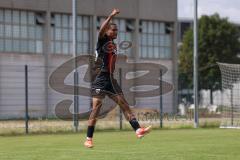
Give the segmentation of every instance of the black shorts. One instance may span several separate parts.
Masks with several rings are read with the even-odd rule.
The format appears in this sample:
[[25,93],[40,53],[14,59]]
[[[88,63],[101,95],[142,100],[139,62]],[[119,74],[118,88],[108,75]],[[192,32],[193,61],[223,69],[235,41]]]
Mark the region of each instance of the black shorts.
[[121,88],[117,82],[116,78],[115,80],[112,74],[105,72],[100,72],[96,77],[92,84],[92,96],[96,97],[105,97],[105,95],[108,95],[109,97],[117,95],[123,94]]

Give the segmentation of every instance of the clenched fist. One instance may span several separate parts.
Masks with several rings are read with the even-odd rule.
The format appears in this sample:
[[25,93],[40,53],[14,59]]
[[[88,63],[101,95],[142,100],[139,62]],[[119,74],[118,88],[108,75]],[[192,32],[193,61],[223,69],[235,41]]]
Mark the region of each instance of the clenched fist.
[[114,16],[120,13],[120,10],[115,8],[114,8],[111,13],[111,16]]

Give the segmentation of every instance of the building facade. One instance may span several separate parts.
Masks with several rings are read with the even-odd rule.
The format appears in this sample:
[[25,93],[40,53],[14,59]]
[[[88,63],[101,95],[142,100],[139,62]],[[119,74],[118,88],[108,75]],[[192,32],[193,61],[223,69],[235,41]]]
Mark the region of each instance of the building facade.
[[[29,113],[34,117],[45,117],[54,116],[54,108],[59,101],[67,98],[72,100],[73,95],[60,93],[52,89],[49,85],[49,78],[53,71],[67,61],[72,58],[72,5],[71,0],[7,0],[0,0],[0,118],[13,118],[24,117],[25,109],[25,65],[28,65],[28,89]],[[172,89],[163,95],[163,106],[164,112],[176,112],[177,100],[177,0],[105,0],[77,0],[77,55],[94,55],[98,30],[105,17],[108,16],[113,8],[119,8],[121,12],[113,21],[118,25],[119,34],[116,42],[118,45],[118,52],[127,56],[129,62],[151,63],[160,64],[167,69],[162,78],[165,81],[173,86]],[[149,107],[155,109],[159,109],[159,95],[157,96],[142,98],[137,98],[135,106],[143,107]],[[90,97],[80,96],[79,106],[85,109],[91,106]],[[85,65],[79,67],[79,73],[80,85],[88,85],[81,81],[85,72]],[[132,47],[126,50],[119,47],[122,41],[131,42]],[[66,83],[72,84],[73,77],[70,75],[66,77]],[[123,88],[127,81],[122,84]],[[160,69],[156,67],[156,72]]]

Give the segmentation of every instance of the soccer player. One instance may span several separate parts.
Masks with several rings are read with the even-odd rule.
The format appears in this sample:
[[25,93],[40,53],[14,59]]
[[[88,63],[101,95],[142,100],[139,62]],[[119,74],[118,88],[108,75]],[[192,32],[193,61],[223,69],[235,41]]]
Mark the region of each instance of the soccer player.
[[101,59],[101,63],[100,72],[96,77],[92,83],[92,110],[89,118],[88,125],[87,134],[87,138],[84,144],[87,148],[93,148],[93,137],[94,129],[97,119],[98,114],[102,105],[102,100],[106,95],[108,96],[119,105],[124,114],[125,118],[128,120],[132,127],[135,131],[138,138],[142,138],[146,134],[150,132],[151,126],[145,128],[141,128],[137,120],[131,110],[128,103],[125,99],[122,91],[116,80],[113,76],[114,70],[115,69],[116,55],[117,50],[116,45],[113,40],[117,38],[117,34],[118,30],[117,25],[111,22],[112,18],[121,12],[117,9],[113,9],[111,13],[107,18],[102,24],[99,32],[97,46],[98,59]]

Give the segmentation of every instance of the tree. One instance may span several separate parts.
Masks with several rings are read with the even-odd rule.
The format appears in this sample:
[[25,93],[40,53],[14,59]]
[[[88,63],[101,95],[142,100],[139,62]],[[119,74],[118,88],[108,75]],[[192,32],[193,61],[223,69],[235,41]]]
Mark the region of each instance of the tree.
[[[199,21],[198,35],[199,45],[198,51],[199,79],[199,89],[210,89],[211,93],[211,104],[212,102],[212,93],[213,91],[221,88],[221,78],[220,71],[216,63],[216,62],[235,63],[240,63],[240,59],[236,57],[240,50],[240,41],[239,43],[240,32],[238,28],[233,24],[229,23],[227,18],[220,18],[219,14],[215,14],[211,16],[202,16]],[[183,45],[181,46],[179,58],[179,79],[183,81],[184,83],[182,87],[187,87],[185,88],[193,87],[193,31],[191,27],[185,34],[183,40]]]

